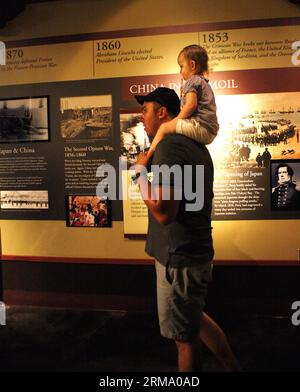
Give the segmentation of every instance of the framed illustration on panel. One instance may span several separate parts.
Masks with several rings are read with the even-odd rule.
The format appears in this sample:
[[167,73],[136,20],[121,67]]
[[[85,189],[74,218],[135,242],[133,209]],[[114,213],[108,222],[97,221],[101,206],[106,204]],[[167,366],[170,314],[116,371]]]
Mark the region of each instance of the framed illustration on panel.
[[271,202],[271,210],[277,210],[296,211],[300,210],[300,159],[277,159],[275,160],[271,160],[270,180],[271,184],[271,192],[270,196]]
[[18,98],[0,99],[0,143],[13,143],[47,141],[50,139],[49,132],[49,98],[45,96],[43,97],[32,97]]
[[31,210],[48,209],[49,207],[49,198],[47,190],[12,190],[14,191],[8,190],[0,190],[0,205],[1,209],[6,210],[18,210],[31,209]]
[[100,95],[98,96],[63,97],[60,100],[61,122],[60,129],[62,138],[70,140],[78,139],[81,140],[86,140],[106,138],[112,136],[112,95]]
[[121,109],[120,114],[120,154],[122,158],[126,159],[129,164],[132,165],[134,164],[139,153],[143,151],[147,151],[149,149],[150,145],[149,139],[141,120],[140,108],[135,109]]
[[100,199],[95,195],[67,195],[66,198],[66,223],[68,227],[111,227],[111,212],[110,203],[108,199]]

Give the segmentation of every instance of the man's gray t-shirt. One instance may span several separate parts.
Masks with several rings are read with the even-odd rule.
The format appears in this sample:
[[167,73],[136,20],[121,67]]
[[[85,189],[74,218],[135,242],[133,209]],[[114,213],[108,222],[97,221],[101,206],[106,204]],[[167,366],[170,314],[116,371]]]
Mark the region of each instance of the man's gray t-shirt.
[[[199,211],[185,211],[186,201],[183,194],[183,200],[180,202],[179,211],[175,220],[167,225],[163,225],[157,222],[149,211],[149,215],[148,231],[146,245],[146,252],[164,265],[168,264],[173,266],[177,266],[203,264],[212,260],[214,252],[213,248],[211,232],[211,213],[213,193],[213,164],[209,153],[206,147],[182,135],[175,134],[166,137],[157,145],[151,165],[166,165],[170,167],[174,165],[180,165],[184,173],[184,165],[191,165],[192,169],[192,174],[189,178],[195,186],[196,176],[196,165],[204,165],[204,207]],[[169,184],[163,183],[161,179],[153,177],[153,182],[163,186]],[[184,185],[184,174],[182,183]],[[199,177],[196,181],[200,181]]]

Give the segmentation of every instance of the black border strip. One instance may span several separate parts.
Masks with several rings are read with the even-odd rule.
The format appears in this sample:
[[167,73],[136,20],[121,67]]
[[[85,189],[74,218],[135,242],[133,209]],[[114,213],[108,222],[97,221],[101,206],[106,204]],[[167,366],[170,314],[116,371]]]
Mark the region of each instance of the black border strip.
[[161,35],[166,34],[183,33],[220,30],[229,29],[251,28],[280,26],[290,26],[300,24],[300,17],[292,17],[288,18],[279,18],[237,21],[217,22],[213,22],[198,24],[166,26],[149,28],[132,29],[90,33],[67,35],[38,38],[10,41],[5,42],[7,48],[43,45],[85,41],[105,39],[146,36],[153,35]]
[[[154,265],[154,259],[149,258],[147,259],[119,258],[96,258],[74,257],[65,257],[43,256],[12,255],[6,255],[0,255],[0,262],[26,262],[49,263],[79,264],[98,264],[121,265]],[[214,259],[214,265],[227,267],[234,266],[293,266],[300,267],[300,263],[298,260],[278,259],[279,260],[271,259],[221,259]]]

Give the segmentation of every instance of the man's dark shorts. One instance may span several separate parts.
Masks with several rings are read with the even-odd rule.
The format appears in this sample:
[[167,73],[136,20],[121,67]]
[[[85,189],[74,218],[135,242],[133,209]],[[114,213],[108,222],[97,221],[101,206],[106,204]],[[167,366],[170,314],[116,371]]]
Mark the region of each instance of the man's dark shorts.
[[203,265],[175,268],[168,265],[165,267],[157,261],[155,262],[157,279],[157,302],[161,336],[178,341],[191,341],[199,331],[200,327],[201,314],[203,310],[207,293],[208,285],[212,278],[212,263],[210,262]]

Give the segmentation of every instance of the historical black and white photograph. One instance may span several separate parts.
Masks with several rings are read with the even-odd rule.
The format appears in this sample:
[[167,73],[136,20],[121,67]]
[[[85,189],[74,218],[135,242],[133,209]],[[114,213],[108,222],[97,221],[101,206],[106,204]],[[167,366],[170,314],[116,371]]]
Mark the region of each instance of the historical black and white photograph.
[[21,191],[0,191],[0,203],[1,209],[16,209],[20,210],[29,209],[49,209],[49,205],[48,190],[23,190]]
[[60,129],[61,131],[61,137],[65,139],[89,139],[87,140],[105,138],[112,136],[112,95],[100,95],[98,96],[64,97],[60,99],[61,123]]
[[300,159],[296,159],[294,160],[275,160],[271,161],[271,171],[270,169],[271,177],[271,210],[300,210]]
[[257,94],[227,95],[217,96],[218,118],[220,126],[219,133],[213,142],[209,147],[216,169],[258,168],[262,170],[269,167],[271,159],[289,159],[300,158],[300,93],[271,93],[269,94]]
[[108,198],[99,198],[95,195],[66,195],[67,221],[67,226],[72,227],[111,227],[111,217],[110,204]]
[[120,116],[120,122],[121,144],[120,148],[121,152],[121,157],[126,158],[129,164],[132,165],[134,164],[139,153],[148,149],[150,145],[149,139],[147,134],[141,121],[141,115],[137,111],[134,113],[129,113],[122,109]]
[[49,140],[48,100],[48,97],[27,97],[29,98],[11,99],[0,99],[0,143],[25,142],[45,141]]

